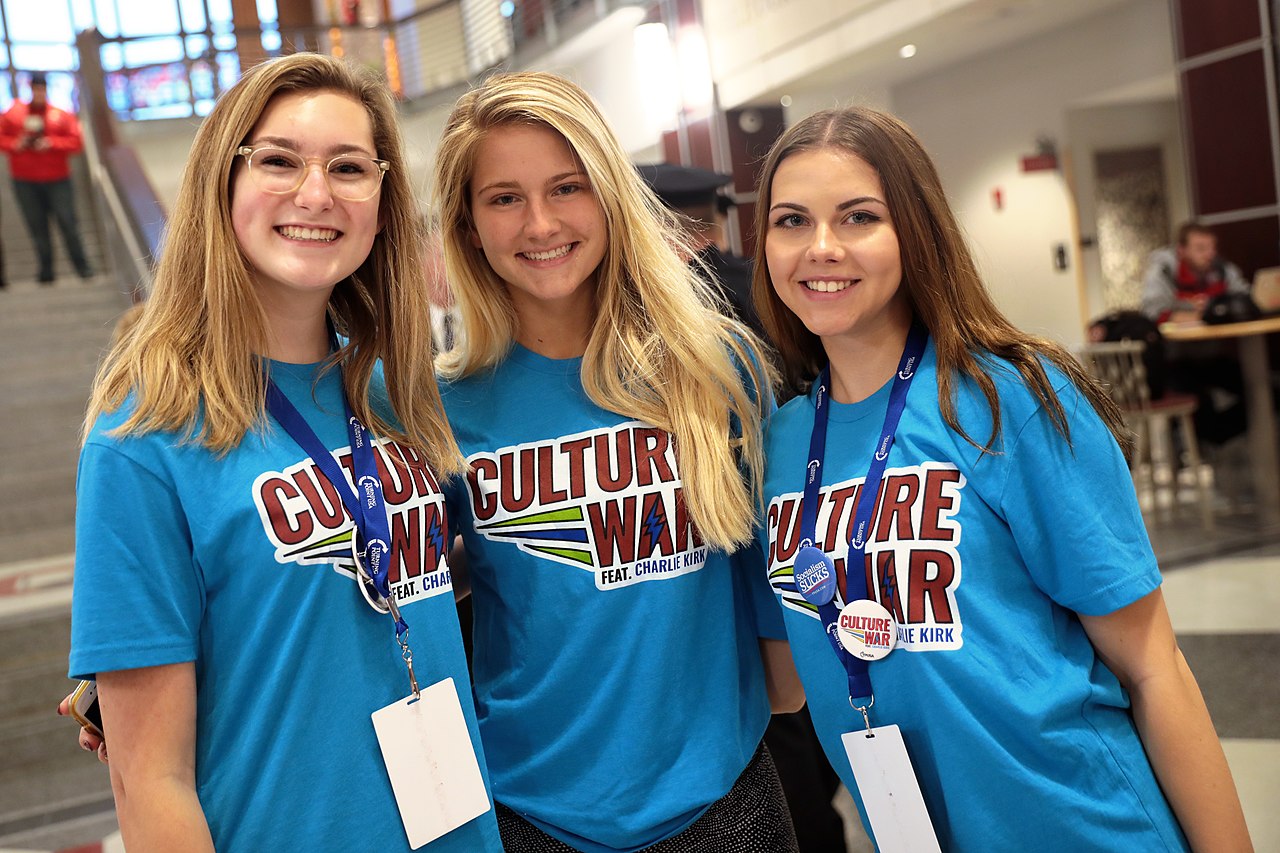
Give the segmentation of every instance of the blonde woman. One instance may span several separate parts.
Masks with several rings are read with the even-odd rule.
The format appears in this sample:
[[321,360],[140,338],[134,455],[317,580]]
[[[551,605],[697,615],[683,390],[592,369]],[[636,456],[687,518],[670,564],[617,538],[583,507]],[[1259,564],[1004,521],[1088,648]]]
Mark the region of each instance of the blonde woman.
[[498,74],[461,98],[448,121],[436,159],[435,190],[448,274],[464,324],[463,344],[440,361],[446,412],[471,469],[449,496],[465,544],[475,615],[474,674],[478,709],[507,851],[787,851],[796,845],[775,771],[759,744],[774,698],[781,707],[798,704],[793,680],[767,684],[760,654],[789,661],[776,623],[759,624],[757,603],[772,608],[757,561],[730,556],[752,539],[761,452],[760,419],[769,398],[767,369],[751,333],[721,315],[708,287],[684,263],[672,244],[678,230],[641,180],[594,103],[575,84],[549,73]]
[[221,98],[196,135],[150,298],[138,321],[111,350],[97,378],[88,412],[78,483],[76,578],[70,669],[74,677],[97,677],[120,828],[129,851],[410,850],[370,717],[411,693],[404,655],[412,652],[423,705],[440,700],[455,710],[466,755],[444,770],[478,787],[484,814],[458,823],[428,845],[432,851],[499,851],[498,833],[484,794],[483,763],[443,546],[444,499],[437,479],[462,467],[434,383],[419,228],[391,98],[383,83],[335,59],[301,54],[256,66]]
[[[994,305],[976,269],[930,158],[907,126],[881,111],[852,108],[816,113],[786,131],[765,160],[758,197],[755,299],[792,383],[810,388],[769,420],[763,545],[816,728],[829,759],[855,797],[878,844],[912,851],[1248,850],[1251,846],[1231,776],[1197,684],[1180,652],[1160,592],[1161,575],[1146,535],[1120,444],[1128,440],[1117,408],[1062,347],[1016,329]],[[913,776],[924,808],[909,811]]]

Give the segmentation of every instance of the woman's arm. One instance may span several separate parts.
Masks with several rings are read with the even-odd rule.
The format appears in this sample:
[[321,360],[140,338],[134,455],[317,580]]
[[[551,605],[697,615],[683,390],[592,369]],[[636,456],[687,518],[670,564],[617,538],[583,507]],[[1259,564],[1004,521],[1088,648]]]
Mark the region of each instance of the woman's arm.
[[104,731],[111,732],[110,774],[123,841],[130,853],[182,851],[213,851],[211,835],[195,790],[195,741],[196,695],[194,664],[188,663],[99,673],[97,678]]
[[794,713],[804,707],[805,697],[803,686],[795,667],[788,641],[759,637],[760,652],[765,674],[766,686],[772,713]]
[[1111,669],[1129,693],[1135,723],[1157,778],[1194,851],[1253,851],[1236,789],[1218,738],[1198,686],[1179,648],[1159,588],[1141,599],[1117,611],[1103,616],[1079,616],[1100,658]]
[[471,594],[471,584],[469,574],[469,563],[461,535],[454,538],[448,557],[448,563],[455,602],[461,601]]

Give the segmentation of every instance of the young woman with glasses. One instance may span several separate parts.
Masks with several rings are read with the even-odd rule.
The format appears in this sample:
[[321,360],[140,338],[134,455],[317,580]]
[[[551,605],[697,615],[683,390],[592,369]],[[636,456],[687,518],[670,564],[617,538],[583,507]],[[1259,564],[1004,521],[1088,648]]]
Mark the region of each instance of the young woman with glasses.
[[[480,803],[439,823],[430,851],[499,851],[445,554],[443,478],[463,463],[444,419],[433,375],[418,212],[410,190],[392,96],[376,79],[331,58],[302,53],[255,67],[224,95],[197,132],[150,296],[138,321],[108,354],[93,389],[79,471],[71,673],[97,679],[103,723],[111,742],[111,776],[124,843],[132,850],[407,850],[411,848],[384,761],[410,747],[375,733],[371,713],[408,708],[411,693],[453,728],[461,756],[430,781],[462,779]],[[410,811],[438,808],[439,796],[409,784]]]

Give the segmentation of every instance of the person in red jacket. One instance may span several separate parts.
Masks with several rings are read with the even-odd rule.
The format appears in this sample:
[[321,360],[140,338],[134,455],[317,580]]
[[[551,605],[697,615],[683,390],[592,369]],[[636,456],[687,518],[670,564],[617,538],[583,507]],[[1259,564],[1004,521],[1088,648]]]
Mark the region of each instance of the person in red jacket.
[[53,253],[49,221],[51,217],[57,222],[69,255],[80,277],[89,279],[93,274],[79,235],[68,158],[83,149],[80,127],[75,115],[47,103],[47,82],[44,73],[35,72],[30,75],[31,98],[27,104],[17,100],[0,118],[0,149],[8,154],[16,199],[36,248],[39,263],[38,280],[46,285],[54,280]]

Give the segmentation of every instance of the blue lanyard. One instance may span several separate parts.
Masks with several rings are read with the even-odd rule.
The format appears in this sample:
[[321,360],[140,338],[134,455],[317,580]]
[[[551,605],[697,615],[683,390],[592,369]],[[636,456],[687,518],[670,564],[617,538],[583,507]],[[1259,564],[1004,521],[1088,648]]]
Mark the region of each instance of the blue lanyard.
[[[313,461],[334,487],[356,526],[354,533],[364,545],[363,555],[370,577],[379,595],[385,600],[394,619],[397,638],[401,638],[408,628],[389,589],[388,578],[390,562],[390,530],[382,484],[378,472],[370,435],[362,423],[351,412],[344,388],[343,402],[358,491],[352,489],[336,460],[279,387],[268,376],[266,400],[268,411]],[[360,559],[360,549],[356,548],[356,560]],[[357,574],[362,570],[357,564]]]
[[[798,589],[802,563],[808,564],[808,570],[827,576],[811,590],[801,589],[802,596],[817,606],[828,640],[847,672],[850,698],[873,696],[867,661],[849,654],[837,640],[836,625],[840,610],[834,605],[835,579],[829,557],[823,554],[805,555],[805,549],[816,551],[815,536],[829,413],[830,366],[826,365],[818,377],[814,417],[801,511],[801,548],[796,557]],[[926,346],[928,333],[921,325],[912,324],[890,393],[886,416],[870,466],[859,491],[846,562],[846,603],[868,598],[865,570],[865,551],[879,488],[901,416],[905,408],[906,396]],[[892,589],[886,591],[886,605],[892,596]],[[823,563],[815,566],[813,557],[820,557]]]

